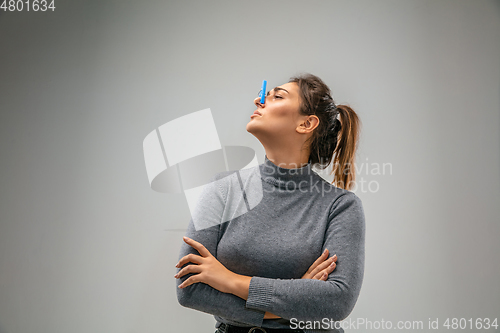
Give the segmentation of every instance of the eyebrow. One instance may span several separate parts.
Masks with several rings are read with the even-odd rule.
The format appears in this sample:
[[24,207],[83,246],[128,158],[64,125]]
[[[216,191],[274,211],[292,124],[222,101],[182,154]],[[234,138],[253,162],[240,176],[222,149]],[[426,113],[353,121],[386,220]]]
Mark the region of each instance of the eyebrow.
[[[279,87],[275,87],[275,88],[271,90],[271,91],[274,90],[275,93],[280,90],[287,92],[289,95],[289,93],[286,89]],[[267,94],[268,96],[270,93],[270,90]]]

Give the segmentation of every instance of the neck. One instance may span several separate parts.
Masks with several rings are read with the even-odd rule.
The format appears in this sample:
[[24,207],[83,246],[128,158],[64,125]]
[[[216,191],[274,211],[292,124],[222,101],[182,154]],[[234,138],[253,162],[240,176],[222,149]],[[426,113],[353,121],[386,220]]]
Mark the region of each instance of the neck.
[[270,152],[266,151],[266,155],[270,161],[272,161],[275,165],[288,169],[300,168],[308,164],[308,158],[309,154],[299,153],[295,154],[295,156],[286,152],[282,151],[274,152]]
[[290,147],[285,147],[282,145],[275,147],[268,145],[264,146],[267,158],[276,165],[280,167],[289,169],[298,168],[305,166],[309,161],[310,151],[303,149],[297,149],[297,145]]
[[261,178],[265,181],[279,187],[285,188],[289,190],[294,190],[298,188],[305,188],[311,183],[315,173],[314,172],[310,163],[307,163],[301,167],[291,168],[284,168],[275,164],[266,156],[265,157],[264,163],[260,165]]

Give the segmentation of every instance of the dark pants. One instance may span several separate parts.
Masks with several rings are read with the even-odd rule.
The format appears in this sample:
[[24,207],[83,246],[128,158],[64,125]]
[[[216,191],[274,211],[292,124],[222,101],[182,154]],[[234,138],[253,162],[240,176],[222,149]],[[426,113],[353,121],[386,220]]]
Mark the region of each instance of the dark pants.
[[267,329],[263,328],[263,329],[257,327],[253,328],[247,327],[249,328],[237,327],[225,327],[225,324],[223,324],[214,332],[217,333],[265,333],[263,332],[272,333],[302,333],[305,331],[297,329],[295,330],[287,329]]

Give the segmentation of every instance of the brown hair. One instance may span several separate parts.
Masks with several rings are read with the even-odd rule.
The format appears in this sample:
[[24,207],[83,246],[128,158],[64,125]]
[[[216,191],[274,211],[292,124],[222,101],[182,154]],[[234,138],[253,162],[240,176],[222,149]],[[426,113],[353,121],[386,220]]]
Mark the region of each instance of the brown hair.
[[[318,76],[306,73],[290,78],[289,82],[294,82],[298,84],[301,99],[301,103],[299,111],[302,115],[316,115],[319,119],[319,124],[310,138],[310,150],[309,163],[318,167],[323,170],[333,161],[333,169],[331,174],[335,174],[332,183],[336,186],[348,190],[352,189],[355,178],[355,156],[359,139],[359,134],[361,122],[355,111],[349,105],[335,105],[329,88]],[[336,119],[338,114],[340,119]]]

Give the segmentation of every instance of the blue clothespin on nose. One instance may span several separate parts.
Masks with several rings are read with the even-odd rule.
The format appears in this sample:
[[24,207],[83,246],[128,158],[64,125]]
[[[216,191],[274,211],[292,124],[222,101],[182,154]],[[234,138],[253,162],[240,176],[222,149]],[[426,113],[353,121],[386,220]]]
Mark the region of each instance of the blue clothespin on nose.
[[263,80],[262,87],[260,94],[259,93],[260,98],[260,102],[261,104],[265,104],[266,92],[267,81],[265,80]]

